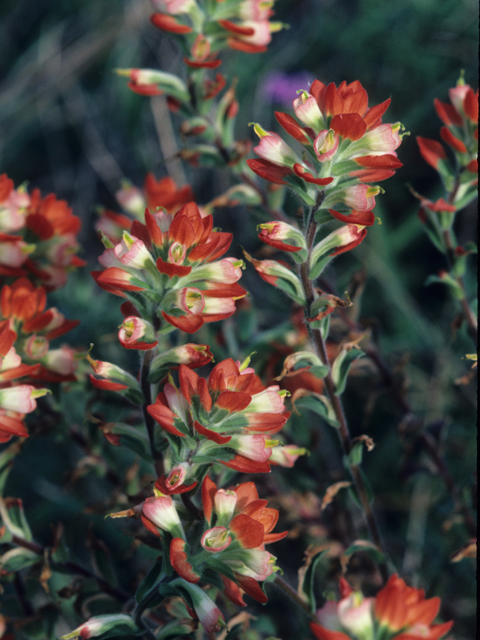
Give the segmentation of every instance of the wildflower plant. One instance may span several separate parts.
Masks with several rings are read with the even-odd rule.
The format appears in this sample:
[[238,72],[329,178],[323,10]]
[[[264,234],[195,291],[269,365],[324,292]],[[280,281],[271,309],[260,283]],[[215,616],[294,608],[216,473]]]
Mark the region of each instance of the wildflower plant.
[[[103,531],[113,532],[117,526],[134,541],[128,557],[143,554],[134,589],[127,592],[115,581],[122,564],[90,530],[87,539],[93,569],[70,557],[62,525],[55,527],[52,545],[44,546],[35,540],[21,499],[1,497],[1,578],[17,595],[27,621],[20,620],[14,608],[0,614],[0,631],[50,639],[129,637],[261,640],[271,627],[252,624],[253,617],[236,609],[269,602],[274,586],[286,596],[301,629],[319,640],[410,640],[446,637],[453,624],[433,582],[432,594],[408,584],[411,574],[399,578],[398,551],[383,531],[364,456],[377,446],[370,434],[360,434],[343,397],[352,378],[376,366],[405,415],[399,431],[405,438],[413,433],[440,473],[453,500],[452,518],[462,525],[462,547],[452,554],[453,563],[473,557],[475,524],[466,498],[457,490],[440,453],[374,346],[372,335],[357,319],[359,292],[341,297],[328,275],[337,256],[354,251],[378,230],[375,207],[384,182],[402,167],[403,124],[384,122],[391,98],[372,106],[360,80],[327,83],[317,79],[298,90],[289,113],[274,112],[282,134],[252,122],[259,144],[236,139],[237,101],[234,82],[216,70],[233,55],[263,54],[285,24],[274,19],[274,0],[152,0],[151,24],[180,48],[182,60],[178,75],[157,69],[117,69],[131,90],[147,100],[163,94],[183,145],[176,155],[192,168],[223,169],[233,180],[207,203],[198,202],[192,187],[147,173],[142,189],[125,180],[115,193],[120,212],[102,208],[94,226],[104,246],[91,282],[112,304],[117,296],[123,320],[88,350],[49,344],[78,325],[50,302],[51,292],[68,284],[68,274],[84,263],[78,258],[80,222],[65,201],[14,185],[5,174],[0,177],[0,443],[19,438],[0,452],[1,493],[24,440],[40,438],[53,420],[59,440],[66,437],[83,452],[66,477],[73,486],[92,474],[89,489],[101,502],[87,501],[81,516],[101,511]],[[478,95],[462,79],[450,92],[451,104],[435,101],[443,141],[451,148],[454,164],[439,142],[418,137],[421,156],[440,174],[446,195],[433,202],[421,196],[420,218],[433,242],[447,259],[448,270],[431,279],[448,285],[461,304],[471,336],[476,336],[476,321],[463,278],[473,245],[458,246],[453,228],[455,213],[472,202],[476,192]],[[262,221],[248,224],[262,242],[247,250],[236,246],[234,234],[215,225],[216,210],[240,204],[249,207]],[[290,319],[282,324],[259,330],[247,279],[240,281],[248,268],[253,287],[277,288]],[[309,450],[326,432],[335,482],[321,479],[325,469],[308,462]],[[298,561],[298,588],[294,587],[279,550],[294,547],[295,538],[304,544],[305,562]],[[68,424],[68,394],[73,388],[74,399],[84,398],[81,424]],[[25,595],[24,577],[38,578],[44,590],[31,607]],[[297,477],[305,495],[292,492],[285,479]],[[293,211],[283,203],[287,189],[301,208]],[[322,515],[330,505],[340,514],[335,523]],[[96,358],[106,342],[109,347],[112,362]],[[339,595],[325,587],[339,577]],[[409,531],[419,525],[412,514]],[[416,582],[424,583],[418,566]],[[289,531],[282,522],[296,522]]]

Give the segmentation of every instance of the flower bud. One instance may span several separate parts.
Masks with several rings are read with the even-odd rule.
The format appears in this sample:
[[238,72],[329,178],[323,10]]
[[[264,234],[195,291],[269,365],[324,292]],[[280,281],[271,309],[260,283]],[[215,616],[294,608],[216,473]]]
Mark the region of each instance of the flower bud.
[[142,240],[136,238],[126,231],[124,231],[122,241],[115,247],[114,254],[119,261],[126,266],[132,267],[136,269],[145,269],[155,267],[155,261]]
[[336,153],[339,143],[339,136],[331,129],[327,130],[324,130],[319,133],[314,142],[314,149],[318,159],[321,162],[325,162],[331,159]]
[[300,161],[295,153],[283,140],[278,134],[272,132],[268,132],[267,135],[262,135],[260,143],[254,150],[260,157],[271,162],[276,165],[291,167]]
[[59,640],[69,640],[75,638],[79,638],[84,640],[102,635],[108,632],[112,635],[118,636],[123,635],[138,635],[141,630],[137,626],[129,615],[121,614],[111,614],[107,615],[102,615],[92,618],[69,633],[62,636]]
[[185,540],[185,536],[182,525],[176,510],[175,505],[171,497],[162,495],[162,496],[148,498],[143,505],[141,518],[143,523],[146,528],[156,535],[159,535],[159,529],[171,533],[173,537],[181,538]]
[[124,321],[121,326],[118,334],[119,340],[122,346],[127,349],[149,350],[156,346],[158,342],[155,338],[155,332],[153,326],[148,322],[136,316],[129,316]]
[[310,96],[306,91],[302,91],[299,97],[293,101],[293,105],[296,117],[300,120],[307,126],[311,128],[315,131],[318,131],[324,128],[324,119],[314,96]]
[[201,539],[201,544],[204,549],[214,553],[222,551],[228,547],[232,540],[228,530],[222,526],[218,526],[207,530],[203,535]]

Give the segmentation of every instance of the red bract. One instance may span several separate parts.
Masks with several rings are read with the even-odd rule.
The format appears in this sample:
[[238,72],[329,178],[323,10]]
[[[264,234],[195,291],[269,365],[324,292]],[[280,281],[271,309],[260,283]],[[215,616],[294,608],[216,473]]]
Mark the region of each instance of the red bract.
[[25,414],[35,411],[36,405],[35,398],[45,395],[47,389],[37,389],[30,384],[18,384],[18,379],[27,376],[32,376],[37,370],[39,365],[30,366],[22,362],[13,345],[16,338],[15,332],[10,329],[7,321],[0,323],[0,443],[6,442],[14,436],[23,437],[29,437],[24,422]]
[[[86,264],[75,255],[80,248],[76,237],[80,229],[80,219],[72,214],[72,210],[64,200],[58,200],[53,193],[42,199],[40,191],[36,188],[30,196],[23,187],[15,189],[13,183],[5,174],[0,179],[0,275],[17,277],[29,273],[32,278],[42,283],[49,289],[54,289],[65,284],[68,271]],[[28,237],[28,244],[23,240]]]
[[50,349],[50,341],[66,333],[78,325],[78,321],[66,320],[63,315],[55,308],[46,309],[46,293],[44,287],[37,287],[26,278],[20,278],[11,285],[3,285],[0,297],[0,317],[7,321],[8,326],[15,336],[15,346],[25,365],[35,365],[30,375],[33,379],[48,382],[72,381],[76,379],[74,373],[77,367],[74,350],[66,346],[56,349]]
[[[153,0],[154,7],[160,12],[151,16],[151,22],[159,29],[172,33],[185,36],[192,51],[192,56],[184,61],[190,66],[213,68],[221,64],[221,60],[204,60],[212,49],[216,53],[227,46],[233,49],[249,53],[258,53],[265,52],[271,40],[271,33],[283,28],[282,23],[269,22],[269,18],[273,15],[272,6],[276,0],[242,0],[228,3],[223,7],[216,7],[217,2],[202,7],[202,21],[198,19],[199,9],[195,2],[172,3],[165,0]],[[197,51],[199,38],[202,38],[202,56]]]
[[[157,180],[152,173],[147,173],[142,190],[130,184],[124,184],[122,188],[116,192],[116,197],[119,204],[124,210],[136,219],[144,222],[144,212],[147,207],[154,212],[158,208],[163,208],[170,214],[174,214],[184,205],[193,200],[193,192],[189,185],[178,188],[174,180],[168,177]],[[133,221],[129,216],[104,210],[95,225],[96,229],[104,234],[113,242],[120,242],[124,230],[130,231]]]
[[145,291],[145,305],[151,305],[152,295],[159,302],[155,311],[164,321],[186,332],[193,333],[205,323],[228,318],[235,310],[235,300],[244,296],[246,292],[237,284],[244,262],[230,258],[219,259],[229,248],[232,238],[231,234],[213,231],[213,218],[209,213],[204,216],[193,202],[184,206],[171,216],[165,211],[145,212],[145,225],[135,220],[130,233],[124,232],[122,241],[114,247],[110,245],[98,260],[107,270],[93,274],[97,282],[104,289],[118,295],[128,297],[128,291]]
[[317,640],[348,640],[359,637],[387,637],[392,640],[419,640],[424,639],[437,640],[443,636],[451,629],[453,622],[436,625],[432,623],[440,610],[440,598],[436,597],[427,600],[423,590],[410,587],[397,575],[392,575],[384,589],[380,590],[375,598],[365,598],[358,592],[353,592],[343,580],[342,598],[338,603],[330,601],[316,613],[322,625],[314,623],[309,624]]
[[[445,126],[441,127],[440,132],[441,138],[452,150],[455,154],[457,162],[463,167],[470,171],[471,163],[476,161],[478,146],[478,89],[476,93],[461,78],[455,87],[448,90],[451,104],[435,99],[434,106],[438,116]],[[421,137],[416,137],[420,152],[425,161],[437,170],[443,175],[453,174],[453,170],[448,161],[444,147],[437,141]]]
[[229,359],[216,365],[207,381],[182,364],[179,371],[180,389],[168,382],[154,404],[149,406],[148,411],[157,421],[168,435],[179,437],[182,449],[177,464],[184,461],[192,437],[196,443],[192,455],[188,454],[189,468],[185,482],[194,476],[196,465],[208,462],[219,462],[234,469],[265,472],[270,470],[268,462],[272,444],[277,443],[267,438],[280,431],[289,416],[284,407],[283,393],[276,385],[266,388],[251,369],[241,370],[233,360]]
[[[272,182],[289,184],[308,205],[316,204],[316,193],[321,189],[325,195],[322,210],[341,204],[359,209],[357,204],[352,205],[345,192],[364,183],[384,180],[392,176],[395,170],[403,165],[396,158],[396,150],[401,143],[400,124],[382,124],[381,118],[389,105],[390,100],[369,109],[367,93],[358,80],[348,85],[343,81],[338,88],[332,83],[327,86],[315,79],[308,92],[304,90],[292,104],[300,124],[292,116],[280,112],[275,114],[278,122],[288,134],[307,149],[301,159],[276,133],[264,131],[258,124],[254,129],[261,139],[260,143],[254,150],[261,159],[248,161],[250,168],[261,177]],[[301,188],[296,177],[304,182]],[[373,201],[368,204],[370,211],[374,205]],[[296,178],[289,178],[293,172]]]

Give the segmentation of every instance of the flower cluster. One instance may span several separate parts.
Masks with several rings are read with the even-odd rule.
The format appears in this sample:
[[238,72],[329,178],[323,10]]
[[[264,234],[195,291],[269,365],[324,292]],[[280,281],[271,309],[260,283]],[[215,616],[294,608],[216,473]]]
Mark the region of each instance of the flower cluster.
[[[434,102],[435,110],[443,125],[440,130],[441,139],[453,150],[459,166],[474,174],[478,173],[478,88],[476,94],[470,86],[460,79],[456,86],[449,90],[450,103],[442,102],[436,98]],[[447,155],[441,143],[431,139],[420,137],[416,137],[423,159],[442,174],[449,170]]]
[[311,623],[311,629],[318,640],[419,640],[424,639],[437,640],[443,636],[451,629],[453,622],[435,625],[433,623],[440,609],[440,597],[425,599],[424,590],[408,587],[398,575],[393,575],[375,598],[366,598],[359,592],[354,592],[343,578],[340,583],[341,598],[339,602],[330,601],[316,613],[321,624]]
[[193,192],[189,185],[179,188],[174,181],[168,176],[157,181],[152,173],[147,173],[142,190],[126,182],[116,194],[117,202],[128,215],[107,210],[102,210],[95,228],[113,242],[120,242],[124,230],[130,231],[134,218],[144,223],[144,212],[147,207],[154,212],[158,208],[164,208],[168,214],[174,214],[184,205],[193,200]]
[[53,193],[43,198],[37,188],[29,195],[25,187],[14,188],[13,181],[4,174],[0,176],[0,276],[9,277],[29,276],[51,290],[64,285],[69,271],[85,264],[76,254],[80,248],[76,238],[81,226],[80,219],[72,214],[72,210],[64,200],[58,200]]
[[36,399],[48,393],[46,389],[39,389],[30,384],[19,383],[19,379],[31,375],[38,369],[38,365],[28,365],[23,363],[14,346],[15,333],[9,329],[8,322],[2,321],[0,325],[0,444],[9,441],[13,436],[28,437],[28,432],[24,423],[25,415],[36,409]]
[[265,52],[271,40],[271,33],[282,29],[284,24],[270,21],[275,0],[217,0],[213,2],[206,2],[191,0],[151,0],[156,12],[151,16],[151,21],[158,29],[182,36],[182,41],[185,45],[187,56],[183,59],[187,65],[193,68],[217,68],[222,62],[217,57],[218,53],[227,47],[249,53],[258,53]]
[[200,465],[219,462],[233,469],[244,472],[270,472],[269,459],[278,441],[269,438],[282,429],[289,415],[284,406],[284,397],[287,392],[279,389],[278,385],[264,386],[252,368],[240,365],[230,358],[217,364],[211,372],[208,380],[199,376],[186,366],[180,366],[179,373],[180,387],[176,387],[172,381],[166,384],[153,405],[149,406],[147,410],[163,429],[172,445],[173,468],[164,487],[164,493],[175,493],[177,488],[193,480]]
[[[476,92],[460,78],[456,86],[448,90],[451,104],[435,99],[434,104],[437,115],[443,123],[440,132],[442,140],[447,144],[454,156],[453,165],[443,145],[436,140],[420,137],[416,138],[423,159],[435,169],[441,177],[446,193],[446,199],[442,197],[433,202],[411,190],[420,201],[419,218],[432,241],[441,252],[449,251],[449,247],[445,245],[445,235],[452,227],[456,212],[463,208],[477,196],[478,172],[478,91]],[[458,246],[455,250],[460,253],[455,257],[461,259],[465,252]]]
[[30,376],[36,380],[46,382],[56,382],[71,381],[76,379],[74,373],[77,367],[74,350],[67,345],[51,350],[50,342],[68,332],[78,325],[79,321],[68,320],[54,307],[46,309],[46,292],[44,287],[37,287],[26,278],[21,278],[14,281],[12,285],[4,285],[1,291],[0,302],[0,319],[6,322],[15,339],[15,348],[24,363],[30,365],[36,365],[35,370],[30,372]]
[[227,251],[231,243],[232,234],[213,231],[213,217],[209,214],[204,215],[192,201],[185,205],[172,215],[163,210],[152,212],[145,210],[145,225],[135,220],[131,227],[131,233],[124,231],[122,241],[115,245],[104,237],[106,249],[99,260],[106,270],[92,273],[98,284],[107,291],[129,299],[134,305],[134,315],[158,319],[160,330],[168,331],[175,327],[190,333],[197,331],[204,323],[224,319],[235,313],[235,299],[243,297],[246,293],[237,283],[241,275],[243,261],[232,258],[218,259]]
[[372,211],[375,205],[375,196],[382,190],[377,186],[369,186],[369,183],[387,179],[401,166],[395,150],[401,145],[400,124],[382,124],[382,117],[390,103],[390,99],[369,109],[367,93],[358,80],[348,85],[343,81],[338,88],[333,82],[326,86],[318,80],[314,80],[309,91],[301,91],[299,96],[293,103],[295,114],[301,124],[288,114],[276,112],[276,118],[285,131],[304,146],[304,154],[301,159],[293,149],[288,146],[278,134],[266,131],[257,124],[254,129],[261,139],[259,144],[254,150],[261,159],[248,160],[249,167],[261,177],[272,182],[291,186],[302,198],[307,205],[316,205],[319,186],[324,191],[324,198],[317,212],[317,220],[328,210],[333,217],[345,223],[367,226],[374,223]]
[[[267,507],[267,501],[259,499],[254,482],[246,482],[225,490],[219,488],[207,475],[202,484],[202,503],[205,522],[205,529],[202,536],[187,543],[187,537],[173,497],[163,494],[157,483],[154,497],[149,498],[143,503],[141,515],[144,526],[158,536],[167,531],[172,537],[169,548],[170,561],[177,574],[189,583],[195,584],[206,578],[207,572],[212,570],[220,574],[225,595],[238,606],[245,606],[242,591],[264,604],[267,598],[257,582],[264,580],[276,570],[275,557],[265,550],[265,545],[283,539],[288,532],[270,533],[278,521],[278,511]],[[218,615],[206,628],[218,623]]]

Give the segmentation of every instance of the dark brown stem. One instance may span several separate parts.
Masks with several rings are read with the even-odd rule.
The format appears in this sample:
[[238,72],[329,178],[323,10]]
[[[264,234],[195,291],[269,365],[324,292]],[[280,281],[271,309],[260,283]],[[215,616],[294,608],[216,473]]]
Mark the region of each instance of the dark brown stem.
[[35,610],[31,602],[27,599],[24,582],[20,573],[16,572],[14,576],[14,588],[16,593],[17,599],[21,606],[26,617],[31,617],[35,615]]
[[438,451],[435,443],[431,436],[427,433],[423,433],[419,436],[418,440],[422,446],[432,459],[436,466],[455,505],[463,516],[466,529],[471,537],[474,538],[477,536],[476,529],[476,525],[468,507],[461,500],[459,494],[459,490],[443,460]]
[[309,618],[313,621],[318,623],[318,619],[316,617],[312,612],[308,603],[300,597],[296,591],[276,572],[275,577],[274,584],[281,590],[304,611]]
[[[110,585],[105,579],[79,564],[69,561],[62,563],[50,561],[50,565],[53,570],[79,575],[96,581],[99,587],[103,592],[108,594],[122,602],[130,601],[131,595],[119,588]],[[35,553],[41,557],[45,556],[45,548],[34,542],[28,541],[13,534],[12,539],[12,543],[29,550]]]
[[148,381],[148,376],[150,371],[150,367],[153,355],[153,351],[151,350],[145,352],[140,373],[140,382],[145,401],[142,407],[142,411],[147,432],[150,444],[151,453],[154,460],[155,471],[158,477],[162,476],[164,473],[163,457],[161,453],[156,450],[154,441],[155,421],[152,416],[148,413],[147,408],[152,402],[150,383]]
[[184,505],[189,512],[195,519],[199,519],[200,517],[200,511],[193,502],[190,497],[183,493],[182,495],[181,493],[181,498]]
[[[418,436],[417,441],[434,463],[456,507],[464,517],[465,525],[470,537],[476,537],[476,525],[470,510],[466,504],[461,500],[460,491],[439,452],[435,443],[429,434],[423,432]],[[404,416],[409,417],[412,422],[416,422],[421,425],[421,419],[416,416],[411,406],[387,365],[378,350],[375,346],[370,346],[364,350],[366,354],[376,366],[382,378],[384,386],[391,391],[393,397]],[[356,332],[361,332],[363,328],[357,323],[348,318],[343,309],[338,310],[342,316],[344,321],[350,328]]]
[[[345,460],[348,465],[358,496],[365,514],[371,538],[386,559],[386,555],[380,533],[367,493],[361,470],[359,465],[354,465],[349,462],[349,456],[351,449],[351,439],[341,400],[337,394],[331,372],[331,368],[321,330],[309,327],[311,337],[318,355],[323,364],[328,367],[328,372],[323,380],[339,425],[338,430]],[[310,219],[307,223],[306,239],[309,255],[307,261],[300,265],[300,275],[306,299],[305,313],[307,318],[312,317],[311,308],[315,298],[313,282],[309,277],[309,263],[317,228],[313,217],[315,210],[321,206],[321,200],[318,200],[316,206],[310,214]],[[378,565],[384,582],[388,581],[389,571],[385,560]]]

